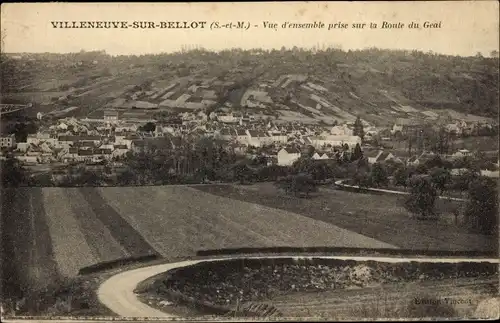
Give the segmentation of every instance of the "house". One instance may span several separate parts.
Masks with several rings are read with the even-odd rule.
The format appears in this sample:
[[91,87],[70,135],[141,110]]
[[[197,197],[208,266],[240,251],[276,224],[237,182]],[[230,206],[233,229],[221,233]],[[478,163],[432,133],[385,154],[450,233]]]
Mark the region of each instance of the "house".
[[392,160],[397,162],[401,162],[401,160],[393,155],[392,153],[386,151],[380,150],[379,151],[375,151],[367,152],[363,155],[368,158],[368,162],[371,164],[378,163],[390,160]]
[[255,130],[247,130],[248,140],[249,145],[256,147],[260,147],[264,145],[267,145],[273,142],[273,138],[265,133],[266,132]]
[[329,157],[328,154],[324,153],[322,154],[320,154],[317,152],[316,151],[312,157],[312,159],[317,160],[323,160],[330,159],[330,155]]
[[230,131],[232,130],[228,128],[224,128],[220,130],[219,135],[220,136],[222,140],[229,141],[233,139],[234,137],[233,131]]
[[361,138],[358,136],[350,136],[333,135],[329,136],[317,136],[305,137],[304,140],[307,144],[313,145],[316,149],[321,149],[322,147],[330,145],[331,146],[343,146],[347,144],[350,149],[354,149],[357,144],[361,144]]
[[285,143],[288,141],[288,137],[284,134],[279,131],[269,131],[268,133],[271,138],[272,142],[279,143]]
[[137,153],[140,152],[144,152],[146,148],[146,142],[143,140],[133,140],[131,144],[131,148],[133,152]]
[[500,175],[499,170],[492,171],[488,170],[480,170],[481,176],[490,177],[492,178],[496,178],[500,177]]
[[112,158],[121,157],[127,154],[129,150],[130,149],[126,146],[128,145],[114,145],[114,148],[112,152]]
[[301,151],[296,148],[291,147],[287,147],[280,150],[277,155],[278,163],[278,165],[283,166],[289,166],[291,165],[297,160],[301,157]]
[[33,144],[37,145],[43,142],[47,142],[53,146],[57,146],[58,140],[51,135],[51,133],[47,132],[40,132],[34,135],[30,134],[27,138],[27,143],[29,144]]
[[21,143],[17,143],[17,151],[22,152],[26,152],[28,149],[30,145],[29,143],[25,142],[19,142]]
[[104,112],[104,116],[103,118],[105,122],[108,122],[113,123],[118,122],[119,116],[119,115],[118,111],[110,110],[105,110]]
[[0,137],[0,147],[3,148],[12,148],[16,146],[16,142],[14,134],[10,134],[12,135],[4,136]]
[[339,125],[332,127],[330,131],[331,135],[342,136],[353,136],[353,129],[349,128],[346,124],[342,125]]
[[420,164],[421,162],[418,156],[413,156],[408,159],[407,158],[406,164],[409,165],[416,166]]
[[452,158],[460,158],[472,156],[472,154],[469,150],[465,149],[461,149],[459,150],[453,154],[452,153]]
[[418,166],[416,165],[422,164],[432,159],[435,155],[432,153],[423,152],[422,154],[418,155],[412,156],[408,159],[407,159],[406,163],[409,165]]
[[246,130],[242,129],[237,129],[236,132],[236,139],[239,143],[244,144],[248,144],[248,136]]
[[456,123],[451,123],[453,124],[449,124],[445,125],[445,130],[450,133],[461,134],[461,127]]
[[78,148],[68,148],[66,149],[61,150],[58,156],[58,158],[62,161],[66,163],[78,160]]
[[240,119],[240,117],[238,117],[232,114],[229,114],[225,115],[219,115],[217,116],[217,120],[224,123],[238,123]]
[[420,123],[415,120],[411,119],[398,119],[393,126],[391,130],[391,134],[395,134],[399,132],[400,133],[404,135],[404,134],[408,134],[408,133],[419,129],[422,127]]

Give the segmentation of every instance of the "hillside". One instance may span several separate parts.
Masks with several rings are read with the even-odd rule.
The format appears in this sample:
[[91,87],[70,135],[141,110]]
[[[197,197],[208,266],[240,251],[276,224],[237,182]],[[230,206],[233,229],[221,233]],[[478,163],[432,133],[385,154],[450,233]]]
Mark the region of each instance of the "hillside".
[[[211,105],[216,109],[228,102],[231,109],[247,108],[268,117],[272,116],[285,121],[304,120],[311,123],[341,121],[350,121],[358,115],[374,125],[386,125],[398,118],[486,121],[498,119],[499,97],[499,77],[498,58],[445,56],[429,53],[372,49],[346,52],[336,49],[315,52],[298,49],[291,50],[254,51],[228,50],[217,53],[200,50],[181,53],[138,56],[122,56],[112,57],[102,52],[84,52],[64,55],[54,54],[27,54],[18,59],[6,58],[2,65],[2,103],[32,102],[43,112],[61,109],[68,106],[78,106],[77,115],[87,115],[118,99],[129,100],[134,88],[145,91],[133,100],[148,102],[162,110],[174,110],[181,103],[194,110]],[[132,100],[128,106],[136,104]]]

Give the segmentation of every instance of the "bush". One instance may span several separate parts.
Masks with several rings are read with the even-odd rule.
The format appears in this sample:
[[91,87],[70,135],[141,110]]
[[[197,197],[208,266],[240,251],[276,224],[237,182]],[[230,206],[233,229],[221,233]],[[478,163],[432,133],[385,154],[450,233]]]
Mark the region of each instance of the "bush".
[[436,168],[432,169],[430,174],[432,183],[433,183],[436,189],[440,191],[441,195],[445,189],[447,184],[451,181],[451,175],[449,171],[447,169],[443,168]]
[[498,229],[497,225],[498,223],[498,194],[496,184],[494,181],[487,179],[476,179],[470,184],[469,191],[469,198],[467,203],[465,215],[467,223],[469,224],[472,229],[477,230],[484,234],[492,234],[497,233]]
[[418,215],[422,218],[428,218],[436,215],[435,212],[435,201],[437,197],[437,192],[428,176],[414,176],[409,181],[409,185],[411,190],[409,195],[405,203],[406,209],[410,212]]
[[317,191],[317,187],[315,182],[311,176],[306,174],[301,174],[297,175],[290,175],[283,178],[277,181],[276,185],[282,189],[287,193],[292,193],[296,196],[309,196],[310,193]]
[[370,173],[370,180],[372,184],[378,187],[381,186],[387,186],[388,184],[388,178],[386,170],[381,164],[377,163],[375,163],[372,168],[371,172]]
[[398,186],[402,186],[406,187],[407,183],[407,179],[408,179],[407,175],[407,171],[405,167],[400,167],[394,172],[393,177],[393,184]]

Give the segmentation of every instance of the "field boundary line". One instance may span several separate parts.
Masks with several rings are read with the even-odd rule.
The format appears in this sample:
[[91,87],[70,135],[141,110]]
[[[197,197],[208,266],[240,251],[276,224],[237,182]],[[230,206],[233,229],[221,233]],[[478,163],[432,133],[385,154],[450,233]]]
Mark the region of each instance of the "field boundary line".
[[[336,186],[342,189],[354,189],[365,192],[376,192],[392,194],[399,195],[410,195],[410,193],[408,192],[390,190],[384,189],[372,188],[364,187],[349,185],[344,183],[345,180],[339,180],[335,182]],[[456,201],[465,202],[468,200],[466,199],[458,198],[446,196],[441,196],[441,195],[437,197],[440,199]]]

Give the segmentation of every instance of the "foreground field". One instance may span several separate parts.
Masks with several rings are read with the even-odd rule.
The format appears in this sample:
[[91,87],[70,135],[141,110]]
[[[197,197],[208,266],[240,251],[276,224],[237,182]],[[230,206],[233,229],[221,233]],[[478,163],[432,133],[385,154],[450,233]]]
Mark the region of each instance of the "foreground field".
[[41,289],[57,283],[60,279],[77,275],[80,268],[100,262],[131,256],[158,254],[168,259],[188,255],[194,255],[197,250],[237,247],[308,246],[333,246],[379,248],[393,248],[390,242],[384,243],[327,223],[285,211],[213,195],[187,187],[165,186],[161,187],[56,188],[23,188],[10,191],[3,205],[2,215],[6,236],[4,240],[6,253],[2,262],[9,272],[16,275],[9,278],[13,285],[22,285],[22,290],[27,291],[37,286]]
[[[472,317],[475,309],[480,302],[487,297],[494,295],[498,287],[498,280],[493,277],[483,279],[471,278],[447,279],[437,282],[415,282],[392,284],[382,286],[309,293],[297,293],[275,298],[270,303],[286,316],[293,317],[317,317],[345,319],[354,317],[363,318],[412,318],[419,317],[419,314],[433,311],[446,316],[446,314],[461,318]],[[423,304],[424,301],[438,300],[442,304]],[[446,307],[448,301],[450,307]]]
[[143,292],[168,300],[185,299],[193,296],[193,308],[205,308],[205,314],[235,310],[254,316],[319,317],[333,319],[380,318],[472,317],[479,303],[498,294],[498,264],[491,262],[467,262],[449,263],[437,261],[433,262],[387,262],[376,260],[345,260],[330,258],[272,258],[236,259],[222,261],[202,262],[189,266],[176,268],[164,274],[156,276],[155,281],[144,287]]
[[[403,207],[402,197],[390,195],[376,195],[357,193],[326,189],[321,191],[318,195],[310,199],[299,199],[287,196],[277,191],[271,183],[263,183],[249,186],[196,186],[197,189],[220,196],[230,197],[236,200],[251,202],[296,213],[320,221],[338,226],[381,241],[395,245],[400,248],[416,250],[475,251],[483,251],[497,255],[498,241],[493,237],[469,233],[463,228],[447,221],[419,221],[412,219],[409,213]],[[443,215],[443,219],[447,219],[448,201],[438,201],[437,206]]]

